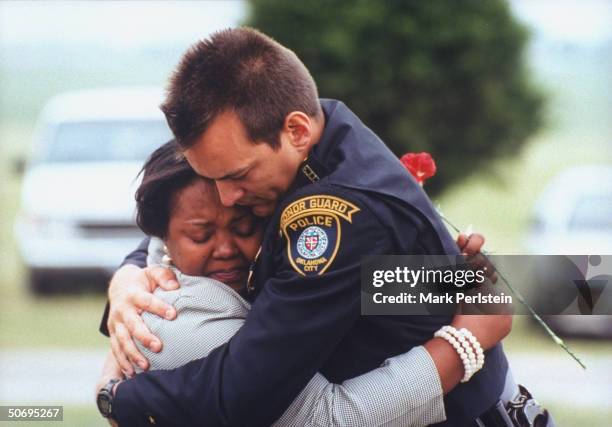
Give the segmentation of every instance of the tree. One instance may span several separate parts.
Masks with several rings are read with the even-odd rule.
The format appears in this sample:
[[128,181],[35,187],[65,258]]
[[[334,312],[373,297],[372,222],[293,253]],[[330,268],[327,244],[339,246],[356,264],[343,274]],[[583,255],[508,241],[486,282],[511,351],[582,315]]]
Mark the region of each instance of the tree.
[[320,96],[341,99],[371,128],[375,131],[398,156],[408,151],[429,151],[438,162],[438,175],[428,183],[428,191],[434,193],[465,178],[474,171],[491,168],[491,160],[514,156],[541,124],[543,99],[529,81],[523,56],[529,34],[513,17],[506,2],[501,0],[440,0],[424,1],[392,0],[313,0],[297,2],[280,0],[250,0],[251,11],[248,24],[271,36],[294,51],[310,70],[318,85]]

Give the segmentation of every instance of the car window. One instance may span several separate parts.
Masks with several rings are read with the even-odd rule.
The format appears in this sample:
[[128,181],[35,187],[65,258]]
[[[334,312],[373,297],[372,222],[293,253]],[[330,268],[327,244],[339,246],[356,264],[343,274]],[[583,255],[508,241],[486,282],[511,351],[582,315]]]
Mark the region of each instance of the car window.
[[161,121],[99,121],[97,122],[72,122],[59,125],[50,144],[47,152],[42,161],[47,162],[94,162],[117,161],[142,161],[156,148],[171,139],[172,135],[165,122]]
[[586,229],[594,231],[612,231],[612,194],[603,194],[599,195],[591,195],[580,198],[574,209],[570,223],[569,228],[574,230],[579,229]]

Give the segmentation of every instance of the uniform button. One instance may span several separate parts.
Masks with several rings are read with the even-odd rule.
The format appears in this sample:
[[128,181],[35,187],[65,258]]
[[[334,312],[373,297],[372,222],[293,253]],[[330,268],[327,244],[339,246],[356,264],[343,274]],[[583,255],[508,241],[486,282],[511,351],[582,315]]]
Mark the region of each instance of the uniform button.
[[149,423],[153,425],[157,424],[156,423],[155,418],[151,415],[149,415],[148,418]]

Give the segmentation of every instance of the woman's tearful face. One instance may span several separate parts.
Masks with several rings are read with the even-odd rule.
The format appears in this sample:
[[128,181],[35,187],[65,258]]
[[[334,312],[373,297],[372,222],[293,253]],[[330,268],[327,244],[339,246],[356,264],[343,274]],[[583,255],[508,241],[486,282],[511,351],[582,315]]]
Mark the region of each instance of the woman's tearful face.
[[191,184],[176,193],[172,199],[167,233],[165,241],[170,256],[174,265],[186,275],[210,277],[239,290],[245,285],[250,264],[254,258],[261,242],[262,236],[261,220],[253,216],[247,208],[237,207],[230,208],[222,206],[216,188],[206,181],[198,179]]

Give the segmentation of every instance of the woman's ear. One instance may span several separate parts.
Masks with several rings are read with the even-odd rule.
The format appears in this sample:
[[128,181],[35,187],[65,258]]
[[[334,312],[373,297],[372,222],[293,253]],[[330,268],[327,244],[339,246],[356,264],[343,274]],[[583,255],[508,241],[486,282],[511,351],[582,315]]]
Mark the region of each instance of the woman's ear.
[[299,111],[295,111],[290,113],[286,116],[283,131],[287,137],[292,146],[296,148],[300,152],[307,152],[312,142],[313,134],[313,119],[304,113]]

